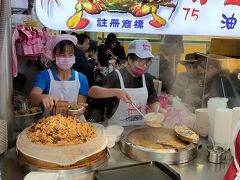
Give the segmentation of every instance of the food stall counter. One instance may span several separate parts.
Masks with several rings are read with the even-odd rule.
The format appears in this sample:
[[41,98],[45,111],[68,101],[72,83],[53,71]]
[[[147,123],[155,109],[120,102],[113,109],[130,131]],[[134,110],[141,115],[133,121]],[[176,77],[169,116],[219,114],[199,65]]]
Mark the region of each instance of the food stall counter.
[[[231,157],[228,152],[226,158],[221,164],[217,164],[209,163],[207,157],[207,152],[206,148],[210,143],[205,138],[200,140],[201,145],[202,143],[202,148],[198,150],[198,156],[193,160],[187,163],[176,165],[170,165],[170,167],[180,174],[182,180],[186,180],[193,179],[198,180],[207,179],[211,179],[215,180],[222,179],[231,161]],[[11,148],[2,155],[0,159],[2,165],[1,168],[1,175],[3,180],[22,180],[26,174],[28,174],[31,170],[26,168],[22,163],[17,157],[16,150],[15,148]],[[129,158],[123,154],[120,150],[118,145],[115,145],[114,148],[109,149],[109,157],[107,161],[97,168],[98,170],[102,170],[117,167],[136,164],[141,162]],[[84,179],[93,179],[93,173],[89,173],[87,178],[84,175]]]

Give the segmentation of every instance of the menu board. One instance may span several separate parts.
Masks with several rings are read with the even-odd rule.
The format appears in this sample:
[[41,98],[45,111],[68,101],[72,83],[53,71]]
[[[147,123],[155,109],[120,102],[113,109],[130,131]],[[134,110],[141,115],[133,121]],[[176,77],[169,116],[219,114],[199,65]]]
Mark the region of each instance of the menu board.
[[37,16],[44,26],[56,30],[88,31],[91,32],[110,32],[129,33],[152,34],[199,35],[214,36],[240,36],[240,21],[240,0],[36,0],[36,8]]

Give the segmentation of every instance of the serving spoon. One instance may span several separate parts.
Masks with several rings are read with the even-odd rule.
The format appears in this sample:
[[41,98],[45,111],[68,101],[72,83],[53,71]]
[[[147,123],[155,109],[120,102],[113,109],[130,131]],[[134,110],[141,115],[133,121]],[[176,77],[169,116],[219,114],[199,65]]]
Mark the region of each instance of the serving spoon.
[[141,112],[133,102],[129,103],[132,105],[143,118],[144,119],[145,119],[145,115]]

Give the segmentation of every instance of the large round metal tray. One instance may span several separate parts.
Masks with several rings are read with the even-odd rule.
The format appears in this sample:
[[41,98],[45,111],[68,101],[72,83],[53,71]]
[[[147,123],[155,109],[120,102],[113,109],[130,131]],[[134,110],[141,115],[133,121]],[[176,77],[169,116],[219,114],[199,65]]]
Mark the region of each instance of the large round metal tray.
[[22,165],[27,169],[31,171],[49,172],[58,173],[62,174],[63,176],[70,175],[87,174],[93,172],[96,168],[102,164],[109,158],[109,154],[107,149],[105,147],[105,149],[97,153],[78,162],[72,165],[68,166],[60,166],[56,164],[46,162],[26,156],[20,152],[18,152],[18,162]]
[[[132,143],[129,139],[129,137],[135,135],[135,139],[140,139],[146,142],[154,142],[159,140],[162,141],[160,137],[172,137],[174,141],[182,141],[176,137],[174,130],[162,127],[158,128],[144,127],[143,128],[139,128],[131,130],[130,130],[123,135],[120,141],[120,148],[123,153],[130,158],[144,162],[149,161],[156,161],[163,162],[167,164],[179,164],[188,162],[195,158],[197,155],[197,144],[191,143],[183,142],[183,144],[185,143],[185,147],[180,149],[168,148],[167,150],[157,149],[157,145],[153,148],[146,147]],[[167,142],[167,139],[163,140]]]

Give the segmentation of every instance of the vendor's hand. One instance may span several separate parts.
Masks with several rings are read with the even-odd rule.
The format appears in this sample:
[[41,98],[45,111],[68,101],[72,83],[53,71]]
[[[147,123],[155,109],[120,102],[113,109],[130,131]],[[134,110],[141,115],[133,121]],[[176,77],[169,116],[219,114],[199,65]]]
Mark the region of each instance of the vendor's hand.
[[114,56],[113,55],[112,51],[108,49],[109,50],[106,50],[105,54],[108,55]]
[[52,96],[46,95],[42,100],[42,102],[44,106],[45,109],[49,111],[52,111],[54,107],[58,100],[58,99]]
[[116,92],[116,96],[121,100],[127,103],[131,103],[131,99],[129,95],[128,96],[127,92],[121,89],[117,89]]
[[64,116],[67,116],[68,111],[68,107],[69,103],[66,101],[58,101],[53,109],[52,113],[53,115],[60,114]]

